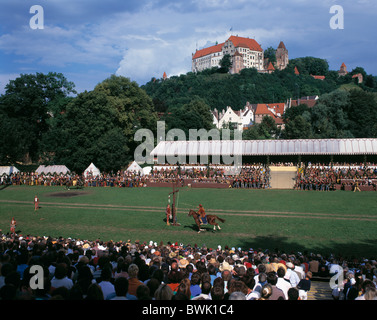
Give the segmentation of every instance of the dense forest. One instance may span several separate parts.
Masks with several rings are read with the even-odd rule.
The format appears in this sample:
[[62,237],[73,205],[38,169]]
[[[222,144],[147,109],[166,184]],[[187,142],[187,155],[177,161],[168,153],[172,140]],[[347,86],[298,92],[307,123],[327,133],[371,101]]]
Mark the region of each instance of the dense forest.
[[[243,139],[347,138],[356,137],[377,137],[377,105],[376,101],[377,83],[376,77],[367,74],[363,68],[358,67],[345,76],[339,77],[337,71],[330,71],[326,60],[310,57],[292,59],[286,70],[265,74],[259,73],[254,69],[245,69],[239,74],[230,75],[225,68],[211,69],[195,74],[191,72],[166,79],[153,79],[141,87],[135,82],[127,78],[114,75],[98,84],[93,90],[77,94],[74,83],[70,82],[61,73],[35,74],[23,74],[6,85],[4,94],[0,95],[0,144],[0,165],[25,163],[64,164],[76,172],[82,172],[92,161],[103,171],[118,170],[134,159],[134,151],[138,144],[133,139],[138,129],[148,129],[155,133],[157,119],[165,120],[167,129],[178,128],[187,133],[189,129],[213,129],[211,109],[221,110],[229,106],[236,110],[243,108],[247,102],[260,103],[285,102],[291,98],[316,95],[320,97],[316,106],[312,108],[302,105],[288,109],[284,117],[285,129],[281,131],[268,116],[259,124],[255,124],[243,133]],[[365,81],[359,85],[351,76],[361,72]],[[325,80],[316,80],[310,75],[325,75]],[[294,73],[295,66],[300,71],[299,76]]]
[[[351,77],[357,73],[362,73],[365,80],[360,86],[366,91],[376,91],[377,87],[376,77],[367,74],[363,68],[357,67],[345,76],[339,77],[337,71],[331,71],[326,60],[312,57],[304,57],[290,60],[288,67],[282,71],[276,70],[272,74],[258,73],[256,69],[244,69],[238,74],[224,73],[223,69],[219,68],[208,69],[198,73],[189,73],[164,79],[152,79],[142,87],[153,100],[156,111],[161,112],[169,112],[188,103],[195,97],[201,98],[211,109],[216,108],[220,111],[230,105],[235,111],[243,108],[247,102],[254,103],[264,103],[285,102],[290,98],[294,99],[298,97],[320,95],[331,92],[345,84],[353,84],[357,82]],[[325,75],[325,80],[314,79],[311,75]],[[294,71],[296,66],[300,73],[296,75]]]

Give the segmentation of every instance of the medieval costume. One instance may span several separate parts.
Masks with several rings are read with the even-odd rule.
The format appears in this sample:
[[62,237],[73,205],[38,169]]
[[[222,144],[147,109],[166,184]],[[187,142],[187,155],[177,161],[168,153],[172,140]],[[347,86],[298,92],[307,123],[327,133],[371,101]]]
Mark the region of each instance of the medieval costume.
[[38,210],[39,206],[39,200],[37,196],[35,196],[34,201],[35,207],[35,211]]
[[201,222],[201,224],[207,224],[207,220],[205,211],[202,205],[200,203],[199,205],[199,209],[198,214],[199,212],[199,218]]
[[15,233],[15,229],[17,224],[15,218],[14,220],[14,216],[11,221],[10,227],[10,231],[13,235]]
[[167,225],[170,225],[169,221],[171,216],[171,209],[169,204],[168,203],[166,210],[166,217]]

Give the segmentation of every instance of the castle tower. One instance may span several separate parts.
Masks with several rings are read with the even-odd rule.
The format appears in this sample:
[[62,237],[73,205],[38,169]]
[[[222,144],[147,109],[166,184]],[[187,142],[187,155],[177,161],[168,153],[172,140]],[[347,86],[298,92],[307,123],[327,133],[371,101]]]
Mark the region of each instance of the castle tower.
[[339,71],[338,72],[339,76],[346,76],[344,75],[348,74],[347,68],[344,62],[343,62],[341,66]]
[[282,70],[286,68],[289,62],[288,51],[285,46],[283,42],[284,41],[281,41],[276,51],[276,67],[278,70]]
[[230,70],[230,73],[234,74],[236,73],[240,73],[241,70],[245,68],[243,61],[244,61],[243,57],[244,56],[237,51],[236,51],[232,57],[232,66]]

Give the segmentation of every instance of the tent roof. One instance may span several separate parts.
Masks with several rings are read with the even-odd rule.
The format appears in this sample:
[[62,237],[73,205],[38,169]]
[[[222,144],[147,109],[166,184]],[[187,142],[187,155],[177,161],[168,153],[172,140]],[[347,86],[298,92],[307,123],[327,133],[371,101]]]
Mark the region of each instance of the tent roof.
[[45,174],[50,173],[56,173],[61,174],[61,173],[65,174],[70,172],[70,170],[64,165],[55,165],[47,166],[41,165],[36,169],[36,173],[40,174],[43,173]]
[[100,170],[92,163],[85,169],[84,174],[86,174],[90,172],[94,175],[98,175],[100,174]]
[[6,174],[7,175],[14,173],[18,173],[19,171],[16,167],[12,166],[0,166],[0,175]]
[[151,156],[173,156],[184,155],[188,156],[213,155],[308,155],[356,155],[373,154],[377,155],[377,139],[308,139],[286,140],[222,140],[200,141],[162,141],[151,152]]
[[137,164],[136,161],[133,161],[129,167],[128,166],[127,171],[142,171],[142,167],[141,169],[140,165]]

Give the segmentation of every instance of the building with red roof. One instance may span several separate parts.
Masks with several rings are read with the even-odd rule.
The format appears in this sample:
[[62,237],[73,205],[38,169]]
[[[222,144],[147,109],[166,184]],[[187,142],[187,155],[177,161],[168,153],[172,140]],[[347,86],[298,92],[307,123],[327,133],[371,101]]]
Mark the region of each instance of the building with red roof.
[[275,71],[275,69],[272,63],[270,62],[267,69],[267,73],[271,73]]
[[285,111],[287,107],[287,103],[272,103],[270,104],[257,104],[257,105],[254,116],[255,122],[257,124],[262,122],[264,116],[271,116],[274,120],[277,126],[284,127],[284,123],[282,118]]
[[363,82],[363,75],[360,73],[356,73],[358,74],[354,74],[352,77],[352,79],[357,79],[357,81],[359,84]]
[[320,80],[324,80],[325,78],[325,76],[319,75],[310,75],[315,79]]
[[259,71],[263,71],[264,52],[260,45],[256,40],[248,38],[235,36],[231,35],[224,43],[219,44],[196,51],[192,56],[192,71],[196,72],[211,68],[220,66],[220,62],[224,55],[228,54],[234,59],[236,53],[242,56],[243,60],[243,68],[255,68]]
[[343,62],[341,66],[339,71],[338,72],[339,76],[344,76],[348,74],[347,68],[344,62]]

